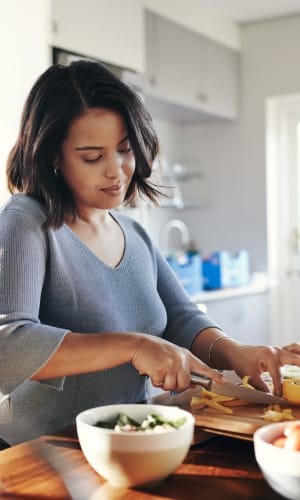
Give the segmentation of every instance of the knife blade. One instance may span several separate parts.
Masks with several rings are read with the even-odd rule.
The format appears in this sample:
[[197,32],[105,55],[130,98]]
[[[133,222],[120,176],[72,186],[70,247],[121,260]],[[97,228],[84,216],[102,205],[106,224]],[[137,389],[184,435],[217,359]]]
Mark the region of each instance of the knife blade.
[[194,384],[199,385],[210,391],[215,392],[221,395],[232,396],[232,397],[252,402],[258,404],[270,405],[274,404],[278,404],[281,406],[290,406],[291,404],[286,400],[277,396],[259,390],[253,389],[248,388],[241,385],[235,384],[228,382],[225,384],[221,384],[207,378],[194,373],[191,373],[191,383]]
[[87,468],[83,469],[80,472],[76,470],[77,463],[74,457],[61,453],[60,446],[62,446],[61,442],[57,440],[57,444],[49,444],[45,441],[36,439],[29,442],[33,451],[42,457],[52,468],[59,476],[69,494],[69,498],[73,500],[94,500],[102,498],[102,487],[96,479],[92,471]]

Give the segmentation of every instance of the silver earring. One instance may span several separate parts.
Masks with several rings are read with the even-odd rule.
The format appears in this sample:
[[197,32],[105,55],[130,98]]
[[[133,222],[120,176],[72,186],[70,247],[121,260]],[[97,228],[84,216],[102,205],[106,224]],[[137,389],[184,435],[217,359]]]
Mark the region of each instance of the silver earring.
[[59,175],[59,163],[57,159],[56,158],[53,162],[53,168],[54,174],[57,178]]

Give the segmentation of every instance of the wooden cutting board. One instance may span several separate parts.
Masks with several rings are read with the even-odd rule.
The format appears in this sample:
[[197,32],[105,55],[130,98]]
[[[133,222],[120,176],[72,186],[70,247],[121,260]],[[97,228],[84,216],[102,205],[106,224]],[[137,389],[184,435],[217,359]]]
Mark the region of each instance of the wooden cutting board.
[[[173,397],[170,396],[170,393],[165,393],[154,398],[150,401],[158,404],[177,405],[193,414],[195,418],[195,425],[200,429],[215,434],[226,435],[252,441],[254,431],[266,424],[271,423],[262,418],[265,405],[258,405],[254,404],[249,406],[232,407],[233,414],[227,414],[212,408],[192,408],[190,404],[192,396],[201,396],[201,388],[197,388],[186,391]],[[300,407],[290,405],[294,418],[300,420]]]

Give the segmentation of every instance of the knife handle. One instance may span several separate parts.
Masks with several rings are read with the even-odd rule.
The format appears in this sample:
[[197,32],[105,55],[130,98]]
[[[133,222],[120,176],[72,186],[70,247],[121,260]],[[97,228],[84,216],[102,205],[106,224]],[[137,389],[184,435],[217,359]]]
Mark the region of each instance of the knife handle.
[[190,380],[191,380],[191,384],[201,385],[203,387],[208,390],[210,390],[212,382],[212,380],[208,378],[204,377],[192,372]]

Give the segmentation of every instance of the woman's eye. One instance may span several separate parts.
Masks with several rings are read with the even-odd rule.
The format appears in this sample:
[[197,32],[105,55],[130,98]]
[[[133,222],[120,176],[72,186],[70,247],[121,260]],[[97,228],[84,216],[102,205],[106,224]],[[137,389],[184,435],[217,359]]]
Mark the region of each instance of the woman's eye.
[[84,158],[83,160],[88,163],[93,163],[99,161],[101,159],[102,159],[103,156],[101,155],[99,156],[98,156],[94,158]]
[[130,152],[131,151],[131,147],[126,147],[128,148],[122,148],[117,151],[121,154],[126,154]]

